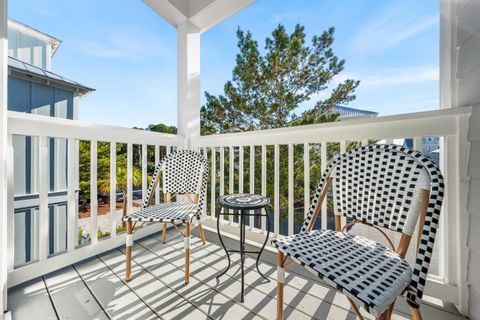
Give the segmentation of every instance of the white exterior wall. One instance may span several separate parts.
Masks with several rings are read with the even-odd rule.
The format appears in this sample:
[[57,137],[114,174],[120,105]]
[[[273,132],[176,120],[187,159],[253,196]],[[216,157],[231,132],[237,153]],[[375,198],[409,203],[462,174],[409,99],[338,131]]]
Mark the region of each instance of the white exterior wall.
[[453,25],[452,40],[452,76],[453,80],[452,87],[452,105],[455,107],[472,106],[473,110],[470,120],[468,139],[470,143],[470,149],[468,173],[469,178],[469,191],[467,204],[468,220],[468,234],[467,238],[468,254],[468,268],[466,279],[468,286],[467,290],[469,294],[468,312],[470,319],[480,319],[480,200],[480,80],[480,0],[459,0],[452,8]]
[[8,72],[7,63],[7,51],[8,47],[7,40],[7,17],[8,13],[7,6],[7,0],[0,0],[0,255],[3,259],[0,259],[0,320],[4,318],[4,312],[7,308],[7,279],[8,263],[6,257],[8,256],[7,239],[7,186],[7,127],[7,78]]
[[50,45],[46,42],[8,27],[8,55],[17,59],[44,69],[50,70],[51,60]]

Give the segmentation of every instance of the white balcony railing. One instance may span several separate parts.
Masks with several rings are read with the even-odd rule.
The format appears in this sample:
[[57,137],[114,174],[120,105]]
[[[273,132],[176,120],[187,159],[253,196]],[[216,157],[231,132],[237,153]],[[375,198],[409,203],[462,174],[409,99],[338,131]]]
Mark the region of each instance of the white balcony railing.
[[[261,193],[271,198],[274,210],[271,219],[273,236],[291,234],[297,231],[320,175],[330,158],[356,144],[379,143],[403,143],[405,139],[411,139],[414,148],[436,155],[446,179],[446,197],[443,209],[440,234],[436,246],[435,261],[427,291],[432,296],[457,303],[460,298],[457,284],[464,264],[463,235],[460,231],[462,224],[462,205],[466,173],[461,170],[466,160],[465,138],[470,108],[460,108],[384,117],[252,132],[205,136],[193,139],[190,146],[206,155],[211,167],[209,178],[204,225],[214,230],[215,200],[221,194],[239,192]],[[8,125],[10,158],[9,169],[9,230],[15,230],[15,200],[13,142],[15,136],[38,137],[38,203],[31,204],[38,207],[38,232],[33,238],[38,254],[29,264],[15,266],[13,262],[16,237],[12,231],[9,235],[9,287],[123,244],[125,235],[116,233],[117,222],[115,201],[110,201],[110,234],[107,239],[98,240],[95,232],[98,228],[97,177],[97,149],[100,143],[110,143],[110,198],[115,200],[116,164],[116,144],[127,144],[127,184],[128,210],[132,210],[133,147],[137,145],[142,154],[137,157],[142,174],[142,194],[145,194],[148,180],[147,162],[158,162],[161,148],[167,151],[172,147],[184,148],[187,144],[181,136],[163,134],[124,128],[86,124],[81,122],[10,112]],[[51,202],[48,170],[50,166],[48,142],[52,138],[67,140],[66,226],[65,231],[66,249],[51,255],[49,249],[49,206]],[[78,205],[75,191],[79,189],[78,146],[80,141],[90,141],[90,243],[78,247]],[[253,243],[260,243],[264,238],[266,223],[265,219],[258,221],[250,217],[247,239]],[[238,223],[232,217],[225,221],[222,216],[222,229],[234,236],[238,233]],[[319,226],[328,226],[331,213],[327,204],[323,207]],[[160,225],[151,225],[136,233],[136,237],[141,237],[159,230]],[[146,158],[149,145],[155,149],[155,161]],[[425,148],[430,141],[438,141],[439,151]],[[361,228],[356,232],[370,232]],[[156,202],[160,200],[157,192]]]
[[[256,192],[267,196],[272,200],[273,210],[272,229],[274,236],[292,234],[299,231],[306,210],[304,204],[308,207],[316,186],[330,158],[354,145],[365,145],[369,143],[405,143],[405,139],[409,139],[412,147],[436,158],[445,177],[446,183],[446,197],[441,218],[440,230],[431,267],[427,294],[454,303],[459,303],[459,289],[456,284],[461,283],[458,277],[465,262],[461,247],[463,234],[460,230],[462,213],[462,197],[467,193],[461,190],[466,187],[464,178],[466,174],[458,169],[466,166],[465,138],[470,108],[442,110],[313,125],[240,133],[205,136],[194,139],[193,146],[207,157],[211,164],[210,184],[207,194],[209,206],[206,210],[206,216],[211,219],[215,218],[215,198],[225,193],[246,192]],[[255,221],[250,216],[248,239],[257,244],[263,239],[266,225],[265,220]],[[321,220],[316,226],[333,227],[333,212],[329,208],[326,201],[322,207]],[[231,234],[238,235],[238,224],[230,217],[228,222],[221,217],[222,227]],[[360,226],[356,231],[370,237],[375,236],[369,228]],[[385,230],[388,235],[398,244],[399,236]],[[407,258],[414,263],[414,251],[410,250]],[[212,229],[216,226],[207,220],[203,224]],[[294,191],[302,188],[304,192],[300,195]]]
[[[147,187],[147,147],[154,148],[155,162],[159,161],[161,148],[168,153],[172,148],[183,147],[184,140],[179,136],[111,126],[102,126],[75,121],[20,113],[10,112],[8,121],[9,166],[8,170],[9,210],[8,228],[9,268],[9,286],[12,286],[118,246],[125,242],[125,234],[117,234],[118,223],[116,201],[110,201],[109,214],[102,217],[109,220],[109,236],[99,241],[96,233],[99,228],[97,171],[98,165],[97,149],[100,143],[109,143],[109,159],[110,199],[116,199],[117,161],[117,145],[121,144],[127,148],[126,164],[128,211],[133,209],[133,147],[137,145],[141,153],[141,190],[144,195]],[[23,177],[15,177],[15,167],[20,163],[14,163],[14,138],[19,137],[33,137],[37,142],[37,147],[32,149],[31,157],[39,169],[31,180],[36,180],[36,187],[33,193],[19,196],[15,194],[15,181]],[[89,176],[90,194],[87,226],[89,230],[89,244],[81,246],[78,239],[79,225],[78,190],[80,189],[79,146],[80,141],[90,142]],[[22,250],[24,237],[17,234],[24,232],[15,226],[15,211],[26,206],[33,208],[37,216],[31,227],[33,230],[27,236],[31,238],[31,243],[24,243],[32,250],[31,260],[27,263],[14,264],[16,254],[23,254]],[[65,190],[52,190],[52,180],[56,176],[48,171],[58,168],[52,165],[52,151],[48,143],[53,139],[66,142],[66,160],[64,165],[66,174]],[[63,198],[66,199],[65,227],[50,225],[50,208],[59,201],[55,194],[64,194]],[[158,231],[158,226],[149,226],[136,233],[137,238]],[[57,243],[65,238],[63,249],[52,248],[52,243]],[[156,200],[158,203],[159,197],[157,192]],[[58,235],[59,230],[64,235]],[[27,202],[22,198],[29,198]]]

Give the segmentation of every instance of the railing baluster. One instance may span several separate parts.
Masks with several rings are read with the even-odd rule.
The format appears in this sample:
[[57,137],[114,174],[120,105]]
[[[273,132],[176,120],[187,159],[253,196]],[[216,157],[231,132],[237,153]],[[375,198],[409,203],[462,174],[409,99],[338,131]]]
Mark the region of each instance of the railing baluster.
[[239,146],[239,174],[238,172],[239,178],[239,188],[238,192],[243,194],[244,190],[244,148],[243,146]]
[[69,138],[67,141],[67,207],[67,250],[72,252],[75,248],[76,244],[76,238],[75,236],[76,232],[75,228],[76,212],[75,185],[75,169],[76,165],[75,152],[75,139]]
[[[321,156],[321,169],[322,175],[325,170],[326,170],[327,160],[327,144],[324,140],[323,142],[322,140],[320,148]],[[321,228],[323,229],[327,229],[328,225],[328,218],[327,213],[328,215],[327,208],[327,200],[326,198],[322,205],[321,210]]]
[[48,204],[49,182],[49,171],[48,169],[50,165],[49,158],[48,138],[42,135],[39,139],[39,221],[39,244],[38,249],[40,262],[48,257],[49,247],[49,211]]
[[294,145],[289,143],[288,148],[288,221],[287,219],[288,227],[288,234],[291,235],[294,233]]
[[[340,142],[340,154],[344,154],[346,151],[346,142],[347,141],[343,140],[341,141]],[[341,222],[342,226],[346,224],[347,222],[346,217],[342,215],[341,218]]]
[[211,200],[211,210],[210,214],[214,219],[215,217],[216,203],[216,149],[213,145],[211,148]]
[[91,147],[90,152],[91,156],[90,161],[90,207],[91,235],[91,241],[94,245],[98,241],[97,234],[97,228],[98,224],[97,217],[98,206],[97,185],[97,141],[93,140],[92,139],[90,147]]
[[146,144],[142,144],[141,158],[142,168],[142,198],[145,197],[145,196],[147,192],[147,182],[148,178],[147,165],[147,153],[148,147]]
[[[155,169],[158,164],[159,164],[160,160],[160,146],[155,144],[154,166]],[[160,183],[157,183],[155,190],[155,204],[159,204],[160,202]]]
[[[14,209],[15,204],[14,201],[14,158],[13,135],[9,134],[7,136],[7,168],[6,172],[7,178],[7,208],[8,212],[7,217],[7,231],[15,230],[15,226],[14,217],[15,214]],[[14,232],[7,232],[7,249],[8,253],[7,258],[7,270],[11,272],[14,268],[15,248],[15,241]]]
[[[250,153],[249,174],[249,190],[250,194],[254,194],[255,192],[255,146],[251,145],[250,148]],[[250,216],[249,219],[249,223],[251,231],[254,227],[254,216]]]
[[[362,232],[363,236],[369,238],[370,233],[370,229],[367,225],[363,225],[362,223]],[[368,139],[362,139],[361,144],[363,146],[369,145],[368,144]],[[361,196],[358,201],[362,201],[361,198],[362,200]]]
[[[80,160],[80,140],[76,139],[75,140],[75,179],[74,177],[75,185],[75,202],[77,210],[77,215],[74,221],[75,221],[75,229],[74,231],[75,237],[73,238],[78,239],[78,226],[79,224],[78,207],[80,199],[80,170],[79,166]],[[79,242],[78,245],[80,244]]]
[[[220,196],[224,195],[224,165],[225,167],[224,160],[224,146],[220,147],[220,187],[219,194]],[[224,220],[224,216],[222,215],[221,214],[220,220],[222,221]]]
[[422,149],[422,137],[414,137],[413,140],[413,149],[421,151]]
[[310,203],[310,147],[309,143],[304,143],[304,217],[306,217]]
[[[261,150],[261,192],[263,196],[266,196],[267,184],[267,180],[266,176],[267,172],[266,173],[267,164],[266,157],[267,153],[267,149],[266,145],[262,145]],[[262,217],[261,220],[261,229],[264,233],[266,230],[266,217]]]
[[127,214],[131,213],[132,211],[133,206],[132,202],[133,198],[132,194],[133,192],[133,185],[132,187],[133,181],[133,147],[132,143],[127,143]]
[[[203,203],[203,215],[206,216],[207,212],[208,195],[209,197],[207,190],[205,190],[205,197]],[[207,147],[203,147],[203,155],[207,162],[208,164],[208,152]],[[208,180],[208,176],[206,175],[204,175],[203,178]]]
[[110,237],[112,238],[116,236],[116,222],[117,218],[116,201],[116,162],[116,142],[111,141],[110,144]]
[[[232,194],[234,193],[234,148],[235,147],[231,146],[229,148],[229,193]],[[230,223],[233,223],[233,215],[230,215],[229,218]],[[231,213],[234,211],[230,210],[228,211]]]
[[[422,149],[422,137],[414,137],[413,140],[413,149],[421,151]],[[412,239],[414,239],[415,245],[414,249],[418,250],[417,242],[416,240],[418,237],[418,231],[419,233],[418,227],[414,229],[414,232],[412,236]],[[438,230],[440,231],[438,234],[437,239],[442,239],[440,238],[442,234],[441,229]],[[438,242],[441,243],[441,240]],[[415,261],[411,261],[412,263]]]
[[280,233],[280,188],[279,169],[280,165],[279,160],[279,145],[275,143],[274,148],[274,231],[275,235],[279,235]]

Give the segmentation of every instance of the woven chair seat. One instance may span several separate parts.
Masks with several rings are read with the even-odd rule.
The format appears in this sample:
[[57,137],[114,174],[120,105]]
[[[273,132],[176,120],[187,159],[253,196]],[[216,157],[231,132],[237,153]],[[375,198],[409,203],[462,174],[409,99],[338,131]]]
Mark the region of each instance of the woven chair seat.
[[168,203],[163,203],[146,207],[145,207],[134,213],[129,214],[122,218],[123,221],[141,222],[159,222],[180,223],[184,223],[191,220],[199,211],[198,206],[192,203],[184,202],[170,202]]
[[385,311],[398,295],[402,294],[411,282],[412,270],[408,263],[394,251],[383,245],[376,242],[357,235],[343,233],[330,230],[315,230],[308,233],[306,232],[272,241],[275,247],[335,288],[346,295],[358,304],[363,306],[367,311],[376,316]]

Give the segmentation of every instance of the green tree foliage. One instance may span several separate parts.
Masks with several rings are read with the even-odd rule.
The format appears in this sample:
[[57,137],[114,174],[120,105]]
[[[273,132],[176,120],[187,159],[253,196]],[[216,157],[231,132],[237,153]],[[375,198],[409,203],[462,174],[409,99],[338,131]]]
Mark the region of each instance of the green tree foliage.
[[[90,201],[90,177],[91,145],[91,141],[80,141],[79,146],[79,156],[80,154],[79,165],[80,205],[84,207],[88,206]],[[97,183],[99,194],[104,194],[108,199],[110,190],[110,143],[104,142],[97,142]],[[126,208],[126,183],[127,161],[127,152],[125,144],[116,144],[116,159],[117,181],[117,186],[116,191],[121,192],[124,196],[124,215]],[[142,182],[141,170],[135,161],[132,169],[133,173],[132,185],[135,187],[140,186]]]
[[265,129],[323,122],[336,120],[337,115],[330,112],[335,105],[345,104],[355,99],[354,92],[360,81],[348,79],[337,85],[327,99],[316,101],[313,108],[298,115],[294,112],[301,104],[308,101],[320,92],[327,90],[333,78],[344,69],[345,61],[338,58],[333,52],[334,31],[333,27],[312,38],[311,45],[307,45],[304,27],[297,25],[292,33],[288,34],[283,25],[279,25],[265,41],[265,54],[260,53],[258,44],[250,32],[244,32],[239,28],[237,32],[239,53],[236,58],[236,63],[231,80],[224,85],[224,95],[215,96],[206,92],[206,104],[202,107],[201,114],[202,134],[210,134]]
[[[319,35],[313,36],[311,43],[307,44],[304,26],[296,25],[292,33],[288,34],[284,26],[279,25],[265,41],[264,51],[259,50],[259,45],[251,33],[237,29],[238,46],[239,50],[231,81],[227,81],[224,86],[224,94],[216,96],[205,92],[206,102],[201,111],[201,124],[202,134],[212,134],[267,129],[335,121],[339,117],[331,109],[338,105],[345,105],[355,99],[354,93],[360,81],[347,79],[333,87],[332,79],[343,71],[346,62],[334,54],[332,46],[334,41],[334,27],[330,28]],[[294,197],[296,217],[295,225],[300,225],[305,211],[309,204],[303,204],[304,184],[304,172],[303,145],[294,145]],[[286,219],[286,209],[288,205],[288,146],[280,144],[279,163],[281,220]],[[315,189],[318,180],[314,178],[321,176],[321,154],[319,145],[311,145],[309,152],[310,156],[311,192]],[[267,147],[267,196],[272,197],[275,185],[272,171],[274,167],[274,155],[272,147]],[[326,98],[315,101],[313,107],[299,114],[295,112],[303,104],[318,96],[322,92],[329,92]],[[330,143],[327,148],[327,161],[340,152],[339,143]],[[261,182],[261,163],[256,151],[255,172],[255,183],[257,187]],[[246,168],[249,166],[249,151],[245,150]],[[229,168],[229,157],[225,158],[225,166]],[[236,170],[234,180],[238,181]]]
[[151,124],[144,130],[150,131],[163,133],[172,134],[177,134],[177,127],[175,126],[170,126],[163,124],[159,123],[161,124]]
[[[127,185],[127,170],[126,166],[121,166],[117,168],[116,177],[116,190],[122,193],[123,203],[123,217],[127,214],[128,203],[127,198],[128,200],[127,194],[128,190]],[[138,167],[134,166],[132,169],[132,185],[137,186],[141,185],[142,181],[142,172]],[[104,182],[99,186],[100,190],[106,194],[109,194],[110,190],[110,180]]]

